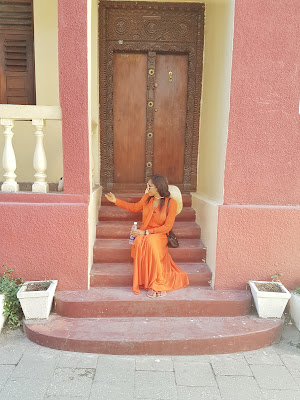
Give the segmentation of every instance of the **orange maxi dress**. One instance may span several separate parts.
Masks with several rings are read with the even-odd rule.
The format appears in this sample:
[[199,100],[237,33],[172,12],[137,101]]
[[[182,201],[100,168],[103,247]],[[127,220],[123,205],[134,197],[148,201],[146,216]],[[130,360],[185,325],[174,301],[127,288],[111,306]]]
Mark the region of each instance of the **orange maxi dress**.
[[131,250],[131,255],[134,260],[133,277],[133,290],[136,294],[140,294],[140,289],[143,288],[147,290],[152,289],[157,292],[162,291],[170,291],[182,288],[189,284],[187,274],[178,267],[172,259],[167,246],[168,240],[166,234],[172,229],[176,216],[177,204],[174,199],[170,199],[168,211],[168,215],[166,215],[167,205],[169,198],[165,198],[165,203],[161,210],[159,206],[153,209],[153,196],[147,205],[146,201],[150,195],[145,194],[138,203],[130,203],[117,199],[115,204],[119,207],[133,212],[137,212],[143,209],[142,224],[140,229],[149,231],[149,235],[144,236],[140,235],[136,237]]

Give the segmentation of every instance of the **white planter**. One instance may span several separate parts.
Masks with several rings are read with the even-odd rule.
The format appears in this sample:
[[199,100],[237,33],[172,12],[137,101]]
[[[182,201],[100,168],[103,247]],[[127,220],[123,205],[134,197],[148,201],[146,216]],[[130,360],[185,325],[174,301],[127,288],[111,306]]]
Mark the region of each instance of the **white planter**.
[[291,296],[290,292],[280,283],[276,282],[281,288],[283,292],[271,292],[259,291],[255,284],[256,283],[270,283],[272,282],[258,281],[249,281],[249,284],[259,317],[264,318],[281,318],[287,303]]
[[54,295],[58,280],[52,280],[49,288],[45,291],[26,291],[26,285],[30,283],[41,282],[39,281],[28,281],[24,283],[17,293],[17,296],[20,301],[22,309],[26,319],[47,319],[50,313]]
[[4,295],[0,293],[0,334],[1,332],[6,319],[3,314],[4,310]]
[[299,331],[300,331],[300,294],[293,293],[292,292],[291,297],[289,304],[290,309],[289,307],[291,317],[295,323],[296,326]]

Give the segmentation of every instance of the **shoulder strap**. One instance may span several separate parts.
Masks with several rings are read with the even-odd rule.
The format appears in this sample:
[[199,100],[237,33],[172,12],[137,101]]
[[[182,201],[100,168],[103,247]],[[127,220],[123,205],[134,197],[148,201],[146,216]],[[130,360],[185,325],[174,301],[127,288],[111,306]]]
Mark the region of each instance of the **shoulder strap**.
[[170,199],[169,197],[167,205],[166,216],[168,215],[168,211]]

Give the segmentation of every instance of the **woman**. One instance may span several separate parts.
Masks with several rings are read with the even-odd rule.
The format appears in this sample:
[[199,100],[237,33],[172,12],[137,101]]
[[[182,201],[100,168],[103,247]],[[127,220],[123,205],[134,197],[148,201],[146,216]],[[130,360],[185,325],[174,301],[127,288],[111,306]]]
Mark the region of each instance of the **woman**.
[[[153,175],[149,180],[147,184],[147,192],[138,203],[128,203],[116,198],[112,192],[105,195],[107,199],[119,207],[133,212],[137,212],[143,210],[142,224],[140,229],[132,230],[129,234],[135,237],[134,244],[131,251],[131,255],[134,260],[133,283],[133,290],[136,294],[140,294],[140,288],[145,288],[147,292],[147,296],[152,298],[165,296],[169,291],[185,287],[189,284],[187,274],[178,267],[173,261],[168,251],[168,240],[166,234],[172,229],[175,219],[177,207],[177,203],[174,199],[170,199],[170,194],[168,190],[168,183],[166,177],[159,175]],[[168,214],[166,209],[169,201]]]

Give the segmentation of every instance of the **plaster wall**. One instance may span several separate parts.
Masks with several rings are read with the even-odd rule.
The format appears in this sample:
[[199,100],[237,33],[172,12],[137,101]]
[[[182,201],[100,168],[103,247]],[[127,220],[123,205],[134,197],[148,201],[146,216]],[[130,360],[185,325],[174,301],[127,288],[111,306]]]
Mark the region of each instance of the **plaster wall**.
[[300,258],[299,243],[300,221],[300,207],[248,206],[232,206],[219,207],[218,224],[217,257],[216,261],[217,267],[215,282],[215,288],[230,289],[245,289],[248,280],[270,280],[271,276],[278,272],[283,273],[282,282],[287,288],[292,289],[299,285],[300,277]]
[[[4,264],[14,269],[14,273],[26,280],[58,279],[58,290],[86,289],[88,285],[88,203],[76,203],[76,198],[68,199],[69,203],[33,203],[35,195],[28,194],[25,199],[29,202],[5,202],[5,196],[11,198],[12,195],[0,195],[0,223],[1,227],[0,246],[0,265]],[[22,194],[14,196],[20,201]],[[55,202],[55,196],[50,199]],[[57,195],[62,199],[62,195]]]
[[102,187],[100,187],[92,191],[92,193],[90,199],[88,210],[88,224],[89,242],[89,246],[88,267],[88,271],[89,273],[93,264],[93,250],[96,237],[96,227],[98,220],[98,213],[101,200],[102,192]]
[[[34,43],[35,63],[36,105],[59,105],[58,60],[58,46],[57,37],[58,33],[57,10],[57,1],[50,0],[34,1]],[[26,182],[30,182],[34,181],[33,157],[35,146],[34,128],[30,122],[17,121],[15,122],[13,143],[17,162],[17,168],[16,172],[18,181]],[[57,182],[63,173],[62,156],[61,121],[46,121],[44,144],[48,165],[46,173],[48,182]],[[4,146],[4,139],[1,126],[0,143],[0,157]],[[0,169],[0,182],[4,173],[1,162]]]
[[201,227],[201,238],[207,249],[207,257],[206,261],[212,272],[212,285],[214,285],[216,270],[217,237],[218,223],[218,205],[223,204],[224,186],[224,174],[229,116],[230,98],[230,88],[232,53],[234,17],[234,0],[205,1],[206,12],[205,17],[203,73],[201,107],[199,140],[198,176],[197,191],[192,196],[192,206],[196,210],[197,222]]
[[99,55],[98,46],[99,48],[98,39],[98,0],[88,0],[87,4],[88,10],[87,9],[88,29],[88,96],[89,118],[89,132],[90,154],[90,181],[91,189],[100,183],[100,156],[99,107]]
[[192,206],[197,212],[196,216],[196,220],[197,224],[201,227],[201,239],[205,245],[207,250],[206,262],[209,266],[211,270],[212,274],[212,281],[211,283],[213,287],[215,282],[216,268],[216,248],[217,240],[218,218],[218,211],[219,207],[218,203],[212,201],[193,192],[192,197]]
[[231,88],[231,98],[224,186],[224,206],[219,206],[215,288],[244,289],[249,279],[268,279],[277,272],[283,273],[282,281],[290,289],[300,282],[300,255],[299,250],[300,216],[299,200],[300,196],[299,117],[300,67],[298,38],[300,34],[300,12],[298,0],[285,0],[281,2],[253,0],[239,0],[235,7],[235,33],[234,37]]
[[60,102],[62,110],[62,119],[63,141],[64,193],[81,194],[90,193],[90,168],[89,123],[88,77],[88,53],[87,0],[77,0],[76,2],[69,0],[60,0],[58,4],[58,15],[59,27],[58,34],[59,74],[59,82]]
[[201,107],[199,142],[198,179],[197,193],[211,200],[222,204],[224,191],[224,174],[227,139],[230,99],[230,87],[233,37],[234,15],[234,0],[205,1],[206,13],[205,12],[204,53]]
[[[263,204],[292,205],[299,204],[300,194],[300,181],[299,177],[300,163],[299,151],[300,147],[299,134],[300,130],[299,107],[300,79],[299,41],[300,29],[300,9],[298,0],[284,0],[280,2],[255,0],[240,0],[236,3],[231,92],[231,106],[225,174],[225,204]],[[245,23],[246,19],[252,23]]]

